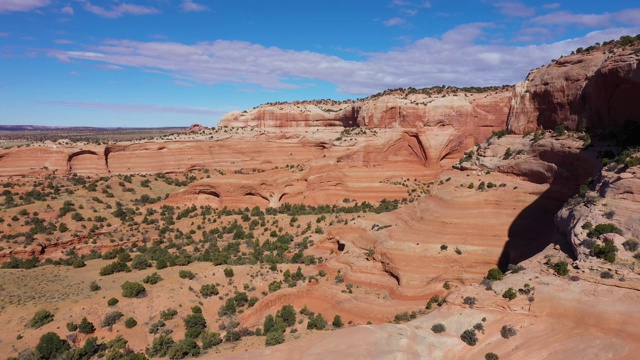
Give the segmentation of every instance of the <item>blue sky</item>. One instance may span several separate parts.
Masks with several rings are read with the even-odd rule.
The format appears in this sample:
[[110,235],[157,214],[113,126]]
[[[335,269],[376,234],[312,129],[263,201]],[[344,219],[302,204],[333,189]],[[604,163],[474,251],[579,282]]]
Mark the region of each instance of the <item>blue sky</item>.
[[363,97],[388,88],[442,85],[473,86],[513,84],[524,79],[528,71],[570,52],[580,46],[640,33],[640,4],[635,0],[600,1],[420,0],[271,0],[0,0],[0,124],[17,124],[121,127],[187,126],[196,122],[212,127],[225,112],[250,108],[265,102],[331,98],[342,99]]

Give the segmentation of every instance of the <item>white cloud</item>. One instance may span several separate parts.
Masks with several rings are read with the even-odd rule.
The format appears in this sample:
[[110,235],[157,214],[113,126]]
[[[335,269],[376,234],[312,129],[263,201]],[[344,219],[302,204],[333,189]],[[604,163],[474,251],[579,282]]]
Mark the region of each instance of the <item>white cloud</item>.
[[492,4],[496,7],[499,8],[502,13],[508,16],[515,17],[531,17],[535,15],[535,9],[524,4],[518,1],[503,1]]
[[424,0],[425,1],[420,1],[398,0],[394,0],[391,2],[391,6],[404,7],[408,7],[427,8],[431,8],[432,5],[431,5],[430,1]]
[[55,43],[60,44],[73,44],[74,42],[70,40],[66,39],[58,39],[54,40]]
[[9,37],[10,35],[10,33],[6,32],[0,32],[0,37]]
[[68,5],[61,9],[61,13],[68,15],[74,15],[74,9],[69,5]]
[[118,18],[124,15],[142,15],[157,14],[161,12],[157,9],[152,7],[148,7],[134,4],[122,3],[115,5],[108,9],[103,7],[91,4],[89,1],[82,1],[83,5],[83,8],[87,11],[100,16],[110,18]]
[[194,115],[214,115],[221,116],[225,112],[217,110],[204,108],[185,107],[181,107],[162,105],[132,104],[120,104],[95,102],[75,101],[42,101],[37,104],[57,105],[75,107],[97,109],[118,112],[123,112],[128,113],[132,112],[141,113],[168,113]]
[[52,2],[49,0],[0,0],[0,13],[7,12],[25,12],[33,10],[37,8],[49,5]]
[[545,4],[541,7],[544,9],[556,9],[561,7],[561,4],[559,3],[548,3],[550,4]]
[[395,26],[404,24],[406,21],[403,19],[398,17],[394,17],[383,22],[384,25],[387,26]]
[[575,25],[591,27],[595,27],[606,26],[610,24],[612,19],[612,14],[608,13],[600,14],[576,14],[566,11],[560,11],[536,17],[530,20],[534,23],[542,25],[560,25],[562,26]]
[[189,12],[193,12],[208,11],[209,9],[207,6],[200,4],[195,3],[191,0],[184,0],[181,6],[183,11]]
[[62,61],[79,60],[94,61],[101,65],[112,65],[154,72],[173,77],[175,81],[184,81],[209,85],[218,84],[253,84],[265,89],[298,88],[318,80],[334,83],[340,92],[354,94],[369,94],[389,88],[413,86],[421,87],[445,84],[459,86],[481,86],[510,84],[523,80],[529,70],[548,63],[552,59],[567,54],[579,47],[640,32],[640,28],[614,28],[603,31],[594,31],[582,37],[548,44],[516,46],[477,43],[485,35],[484,30],[495,25],[490,23],[477,23],[459,26],[438,37],[427,37],[388,52],[368,53],[363,60],[355,61],[316,52],[290,50],[240,41],[229,41],[221,40],[191,44],[172,42],[146,42],[127,40],[108,40],[99,46],[91,47],[85,51],[69,51],[55,50],[50,53]]

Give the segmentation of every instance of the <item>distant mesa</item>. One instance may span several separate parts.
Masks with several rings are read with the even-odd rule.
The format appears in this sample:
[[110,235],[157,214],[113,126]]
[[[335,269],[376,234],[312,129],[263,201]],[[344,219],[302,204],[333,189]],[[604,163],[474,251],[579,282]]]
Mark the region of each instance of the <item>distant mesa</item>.
[[200,124],[196,123],[193,123],[187,130],[187,132],[192,133],[196,133],[205,130],[205,127]]

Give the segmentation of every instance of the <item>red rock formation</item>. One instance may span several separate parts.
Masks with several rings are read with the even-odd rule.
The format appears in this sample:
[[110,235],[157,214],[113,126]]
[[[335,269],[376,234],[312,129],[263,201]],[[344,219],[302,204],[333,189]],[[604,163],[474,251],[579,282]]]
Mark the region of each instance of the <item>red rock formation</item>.
[[620,125],[626,120],[640,121],[640,104],[637,100],[640,92],[640,70],[638,66],[640,55],[637,50],[640,45],[620,48],[610,45],[587,53],[573,55],[562,58],[550,65],[531,71],[525,81],[516,86],[508,121],[508,127],[511,132],[518,133],[535,130],[540,127],[550,129],[561,124],[570,129],[578,129],[583,126],[591,128],[604,128],[614,125]]

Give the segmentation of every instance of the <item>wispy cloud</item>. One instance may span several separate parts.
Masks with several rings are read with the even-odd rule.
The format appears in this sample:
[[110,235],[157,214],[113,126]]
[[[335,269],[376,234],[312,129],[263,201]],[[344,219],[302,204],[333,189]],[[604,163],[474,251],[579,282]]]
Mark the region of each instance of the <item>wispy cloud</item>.
[[[388,52],[369,53],[360,61],[346,60],[339,57],[315,52],[289,50],[240,41],[227,41],[221,40],[191,44],[184,44],[173,42],[144,42],[128,40],[109,40],[98,46],[82,51],[68,51],[54,50],[50,53],[65,62],[73,59],[97,62],[102,65],[113,65],[155,72],[173,77],[175,81],[188,81],[207,85],[218,84],[251,84],[267,89],[298,88],[306,81],[310,83],[319,80],[335,83],[339,92],[354,94],[368,94],[389,88],[412,86],[419,87],[443,84],[461,86],[482,86],[514,83],[523,79],[529,70],[544,64],[579,47],[615,38],[625,34],[640,32],[640,28],[613,28],[603,31],[594,31],[583,37],[548,44],[521,46],[514,46],[477,43],[485,34],[485,30],[494,26],[490,23],[478,23],[459,26],[438,37],[427,37]],[[469,74],[475,74],[470,81]]]
[[102,17],[113,18],[118,18],[124,15],[142,15],[157,14],[161,12],[156,8],[126,3],[121,3],[117,5],[114,5],[107,9],[107,8],[95,5],[94,5],[88,1],[81,0],[83,8],[87,11]]
[[175,83],[174,84],[179,86],[186,87],[194,87],[194,84],[188,82],[177,80],[173,82]]
[[547,10],[560,8],[561,6],[561,4],[559,3],[550,3],[548,4],[544,4],[542,7],[542,8]]
[[100,64],[95,67],[104,70],[123,70],[124,68],[120,66],[109,64]]
[[384,25],[387,26],[394,26],[401,25],[407,22],[403,19],[399,17],[394,17],[383,22]]
[[9,37],[10,35],[10,33],[6,32],[0,32],[0,37]]
[[70,40],[66,39],[58,39],[54,40],[55,43],[60,44],[73,44],[74,42]]
[[535,15],[535,9],[532,7],[530,7],[523,3],[518,1],[503,1],[492,4],[499,9],[502,14],[513,17],[531,17]]
[[431,8],[432,5],[431,5],[430,1],[425,0],[421,1],[399,0],[394,0],[391,2],[391,6],[404,7],[408,7],[427,8]]
[[49,5],[52,2],[49,0],[0,0],[0,13],[9,12],[27,12],[35,9],[41,7]]
[[61,9],[61,13],[67,15],[74,15],[74,8],[69,5],[68,5]]
[[183,11],[188,12],[195,12],[208,11],[209,9],[207,6],[200,4],[195,3],[191,0],[184,0],[182,3],[181,7]]
[[166,113],[190,115],[199,115],[220,116],[225,113],[224,111],[212,109],[191,107],[183,107],[160,105],[136,104],[121,104],[79,101],[68,101],[62,100],[60,101],[46,101],[36,102],[37,104],[54,105],[85,108],[96,109],[117,112],[132,113]]

